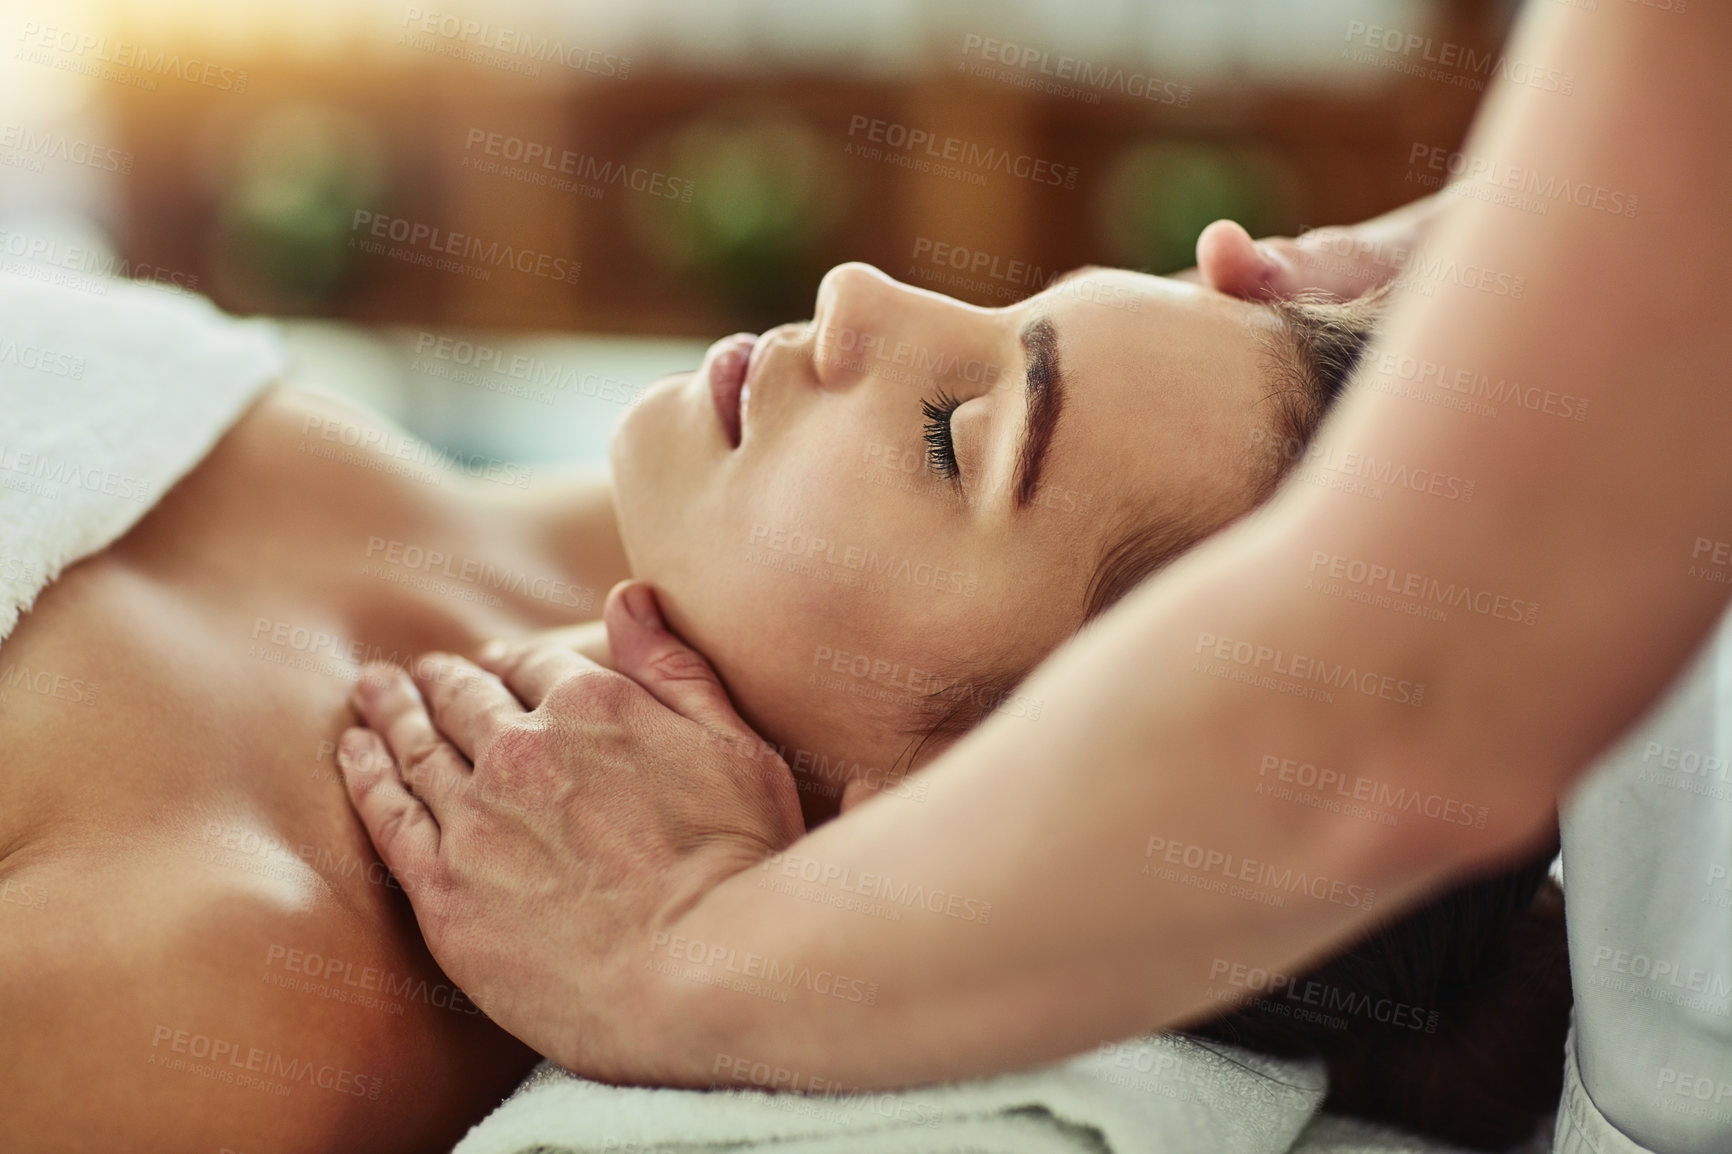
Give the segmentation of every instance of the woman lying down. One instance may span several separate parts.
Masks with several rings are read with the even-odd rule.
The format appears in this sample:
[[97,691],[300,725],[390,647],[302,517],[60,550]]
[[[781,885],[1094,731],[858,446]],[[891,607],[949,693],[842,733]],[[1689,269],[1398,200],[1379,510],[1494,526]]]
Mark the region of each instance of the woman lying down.
[[[669,624],[712,660],[746,722],[791,753],[809,826],[855,804],[911,805],[919,766],[1005,697],[1021,673],[1162,564],[1258,504],[1296,460],[1366,341],[1376,303],[1253,305],[1183,281],[1091,268],[1006,309],[979,309],[847,264],[823,278],[812,319],[716,343],[700,372],[663,379],[626,415],[612,441],[612,484],[538,481],[524,488],[441,471],[378,415],[278,386],[256,396],[198,464],[114,543],[65,570],[5,639],[0,669],[29,673],[0,703],[0,968],[0,1147],[9,1150],[384,1154],[445,1149],[514,1087],[536,1059],[448,984],[427,953],[399,884],[375,858],[331,760],[359,661],[439,650],[472,655],[486,639],[557,629],[605,663],[605,634],[593,622],[606,589],[631,576],[653,583]],[[1518,1138],[1554,1107],[1568,994],[1559,910],[1535,899],[1544,864],[1457,891],[1323,967],[1334,987],[1426,1011],[1414,1021],[1317,1023],[1253,1003],[1193,1032],[1278,1054],[1320,1053],[1331,1067],[1331,1106],[1486,1145]],[[39,687],[42,673],[99,690],[95,709]]]

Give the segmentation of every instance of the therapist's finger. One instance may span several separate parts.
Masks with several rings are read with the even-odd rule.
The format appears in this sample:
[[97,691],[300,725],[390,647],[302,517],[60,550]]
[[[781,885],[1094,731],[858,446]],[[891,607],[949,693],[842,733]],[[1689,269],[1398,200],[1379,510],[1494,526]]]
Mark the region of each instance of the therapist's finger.
[[382,861],[399,877],[427,876],[438,856],[441,834],[438,824],[424,804],[404,786],[388,748],[377,734],[364,728],[351,728],[343,734],[335,757],[353,806],[361,819]]
[[1218,220],[1206,227],[1199,236],[1196,247],[1197,268],[1200,280],[1223,293],[1249,300],[1285,295],[1294,289],[1294,271],[1284,258],[1282,251],[1269,244],[1258,244],[1240,224],[1230,220]]
[[506,725],[523,717],[525,708],[496,675],[461,658],[433,652],[414,663],[414,678],[429,709],[432,726],[473,764],[482,759],[497,733]]
[[600,665],[563,645],[533,642],[526,644],[492,642],[482,650],[479,659],[482,666],[496,675],[524,705],[531,709],[538,708],[554,686],[577,675],[602,670]]
[[388,664],[369,665],[352,695],[352,704],[367,726],[383,738],[403,785],[426,805],[434,818],[443,822],[446,799],[463,788],[473,770],[468,760],[437,731],[416,685],[402,669]]
[[1292,298],[1304,293],[1323,293],[1340,300],[1353,299],[1394,278],[1401,271],[1395,257],[1416,242],[1394,222],[1378,228],[1367,226],[1317,228],[1296,238],[1274,237],[1254,241],[1241,225],[1223,219],[1205,227],[1197,242],[1198,279],[1219,291],[1248,300]]
[[738,715],[710,662],[665,627],[652,587],[642,582],[627,582],[613,588],[605,604],[604,615],[612,658],[617,671],[637,681],[666,707],[724,736],[756,736]]

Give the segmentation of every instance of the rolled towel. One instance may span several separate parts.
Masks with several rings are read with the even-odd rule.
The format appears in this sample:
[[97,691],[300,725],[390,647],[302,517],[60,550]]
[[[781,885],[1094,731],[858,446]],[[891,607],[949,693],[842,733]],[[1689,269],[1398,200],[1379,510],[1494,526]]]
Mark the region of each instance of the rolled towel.
[[[817,1096],[747,1089],[695,1090],[610,1086],[579,1078],[544,1062],[511,1097],[463,1138],[452,1154],[629,1154],[775,1150],[776,1154],[1125,1154],[1144,1151],[1273,1154],[1290,1150],[1323,1100],[1326,1077],[1317,1063],[1278,1060],[1234,1048],[1165,1035],[1106,1046],[1040,1070],[902,1091]],[[732,1059],[718,1060],[717,1081],[777,1082],[777,1071]]]

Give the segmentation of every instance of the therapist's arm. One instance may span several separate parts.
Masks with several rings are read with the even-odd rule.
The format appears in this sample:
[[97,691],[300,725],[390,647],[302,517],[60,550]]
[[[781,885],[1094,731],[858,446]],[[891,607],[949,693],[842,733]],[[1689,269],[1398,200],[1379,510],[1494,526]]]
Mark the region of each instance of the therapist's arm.
[[[997,715],[925,771],[926,799],[872,801],[703,895],[667,931],[713,955],[873,984],[871,1005],[805,982],[785,1001],[728,988],[730,960],[705,984],[646,968],[621,995],[616,1027],[573,1042],[573,1058],[617,1078],[703,1083],[743,1060],[849,1085],[887,1085],[1009,1068],[1217,1011],[1207,992],[1220,961],[1292,972],[1462,870],[1492,865],[1531,843],[1584,763],[1661,692],[1721,611],[1729,588],[1689,574],[1703,541],[1732,540],[1732,239],[1725,192],[1732,187],[1732,8],[1704,4],[1680,13],[1619,3],[1591,11],[1537,4],[1509,55],[1574,73],[1571,94],[1505,85],[1495,92],[1466,150],[1496,167],[1450,215],[1432,247],[1439,257],[1524,277],[1522,300],[1440,283],[1433,298],[1402,298],[1374,350],[1531,386],[1537,407],[1504,402],[1490,418],[1356,388],[1325,427],[1320,451],[1442,477],[1437,495],[1385,482],[1379,498],[1290,483],[1265,511],[1189,555],[1047,661],[1018,693],[1043,705],[1038,719]],[[1486,808],[1485,830],[1403,815],[1394,829],[1256,795],[1271,755]],[[1538,605],[1533,625],[1456,607],[1443,624],[1307,591],[1318,554],[1357,560]],[[1174,843],[1237,862],[1192,872],[1219,879],[1248,859],[1377,894],[1369,911],[1341,890],[1272,907],[1145,875]],[[1249,671],[1212,637],[1247,643],[1250,653],[1319,659],[1425,688],[1420,705],[1339,690],[1328,705],[1199,671]],[[860,900],[909,886],[945,897],[892,919],[859,911]],[[1568,419],[1548,393],[1587,400],[1585,420]]]

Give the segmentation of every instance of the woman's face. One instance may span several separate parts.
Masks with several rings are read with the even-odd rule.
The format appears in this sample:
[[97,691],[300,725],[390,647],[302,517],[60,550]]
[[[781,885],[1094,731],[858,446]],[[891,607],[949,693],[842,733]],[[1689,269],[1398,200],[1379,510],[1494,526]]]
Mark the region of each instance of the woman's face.
[[[1029,667],[1080,626],[1089,580],[1113,534],[1163,515],[1247,509],[1257,488],[1244,459],[1248,430],[1268,422],[1261,333],[1276,323],[1265,309],[1183,282],[1123,271],[1085,269],[1008,308],[981,308],[901,283],[862,263],[834,267],[819,285],[814,319],[716,343],[697,372],[658,381],[614,434],[612,460],[620,527],[634,575],[655,585],[670,626],[711,659],[744,718],[802,769],[835,786],[854,776],[872,786],[906,753],[922,697],[963,697],[983,672]],[[1039,708],[1012,698],[1004,710]]]

